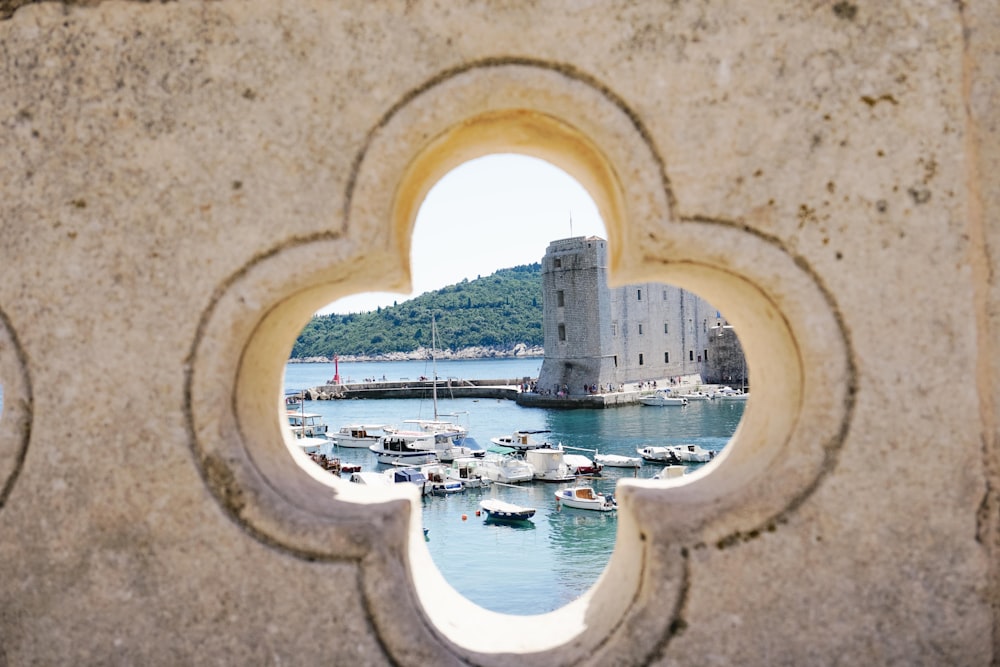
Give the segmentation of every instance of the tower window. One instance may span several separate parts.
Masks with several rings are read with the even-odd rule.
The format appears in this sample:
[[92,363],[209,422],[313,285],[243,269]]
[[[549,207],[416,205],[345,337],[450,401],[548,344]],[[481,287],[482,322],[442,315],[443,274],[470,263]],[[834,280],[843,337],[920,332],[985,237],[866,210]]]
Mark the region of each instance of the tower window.
[[708,351],[706,348],[704,351],[703,358],[706,363],[708,360]]
[[561,263],[561,258],[554,258],[553,263],[554,268],[561,268],[562,264]]
[[641,288],[637,290],[637,300],[640,301],[642,300],[642,290]]
[[566,330],[564,324],[558,324],[558,338],[561,342],[566,340]]
[[664,325],[664,334],[669,334],[669,327],[668,323],[665,322]]
[[694,354],[693,350],[690,350],[689,353],[689,361],[693,361],[694,359]]
[[557,290],[557,306],[560,307],[564,307],[564,292],[563,290],[559,290],[558,292]]
[[611,332],[613,337],[617,336],[617,332],[618,326],[617,328],[617,323],[612,323],[611,326]]
[[644,363],[644,357],[642,353],[640,353],[639,356],[639,365],[643,365]]
[[643,334],[643,326],[640,322],[640,324],[638,324],[638,334],[641,335]]
[[664,355],[664,363],[667,364],[669,363],[669,352],[665,352]]

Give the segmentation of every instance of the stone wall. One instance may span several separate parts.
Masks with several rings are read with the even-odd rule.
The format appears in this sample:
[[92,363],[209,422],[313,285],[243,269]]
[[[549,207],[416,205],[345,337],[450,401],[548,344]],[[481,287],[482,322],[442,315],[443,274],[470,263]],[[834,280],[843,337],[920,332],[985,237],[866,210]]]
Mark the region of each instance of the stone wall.
[[[741,664],[991,664],[997,657],[997,602],[1000,245],[997,123],[1000,20],[992,3],[910,0],[882,3],[778,1],[478,3],[189,0],[173,3],[3,4],[0,25],[0,372],[5,394],[0,431],[0,664],[702,665]],[[538,618],[502,617],[474,608],[443,583],[420,540],[416,497],[375,497],[307,472],[279,418],[281,376],[295,336],[315,310],[346,293],[406,288],[412,222],[425,193],[447,171],[468,159],[495,152],[521,152],[548,160],[576,177],[592,194],[608,228],[612,283],[665,282],[693,291],[719,308],[738,331],[754,374],[753,397],[732,447],[710,467],[683,480],[630,483],[619,488],[618,543],[608,569],[590,593],[566,608]]]

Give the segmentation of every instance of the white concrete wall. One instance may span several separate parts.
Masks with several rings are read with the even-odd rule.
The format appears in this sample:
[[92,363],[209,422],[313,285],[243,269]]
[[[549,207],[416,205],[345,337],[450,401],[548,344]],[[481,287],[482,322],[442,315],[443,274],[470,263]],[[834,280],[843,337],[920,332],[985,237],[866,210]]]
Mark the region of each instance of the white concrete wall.
[[[996,47],[1000,28],[994,4],[980,1],[635,3],[402,3],[193,0],[173,3],[31,4],[0,23],[0,364],[5,406],[0,428],[0,664],[670,664],[989,664],[996,660],[1000,294]],[[512,150],[548,159],[581,180],[595,198],[609,231],[611,281],[673,283],[709,299],[736,325],[754,371],[754,396],[732,448],[705,472],[680,480],[619,488],[619,543],[605,576],[585,598],[545,618],[511,619],[476,610],[444,587],[419,542],[415,498],[378,499],[307,474],[288,453],[278,413],[282,367],[295,336],[313,311],[342,294],[407,286],[409,241],[416,209],[435,180],[465,159]]]

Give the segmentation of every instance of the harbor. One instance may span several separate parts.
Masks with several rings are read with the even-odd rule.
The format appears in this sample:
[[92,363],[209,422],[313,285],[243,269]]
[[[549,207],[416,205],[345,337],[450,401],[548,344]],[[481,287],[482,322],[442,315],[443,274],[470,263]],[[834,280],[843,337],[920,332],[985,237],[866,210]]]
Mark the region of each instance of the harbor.
[[[517,615],[543,613],[557,609],[585,593],[599,578],[614,548],[617,531],[616,513],[570,508],[556,502],[555,493],[575,483],[537,481],[520,484],[494,484],[457,493],[422,496],[420,521],[426,532],[425,545],[445,579],[469,600],[490,610]],[[693,402],[686,407],[648,407],[635,402],[612,410],[590,409],[567,410],[525,405],[504,398],[455,396],[438,386],[438,417],[460,424],[485,449],[496,436],[511,436],[516,429],[545,431],[537,437],[593,459],[598,455],[632,457],[643,447],[693,444],[718,454],[724,449],[743,416],[744,402]],[[301,411],[320,415],[333,435],[344,424],[401,424],[405,419],[434,419],[433,399],[428,395],[390,400],[307,400]],[[537,360],[471,360],[437,365],[448,377],[529,377]],[[640,468],[604,467],[600,474],[586,479],[597,493],[614,496],[619,479],[650,479],[666,470],[666,465],[645,461]],[[349,366],[350,375],[402,382],[399,378],[432,373],[422,362],[368,363]],[[325,385],[332,372],[328,364],[288,364],[284,385],[287,392]],[[489,521],[480,511],[480,502],[489,499],[537,510],[530,520],[508,523]],[[379,463],[367,448],[335,448],[330,450],[344,465],[357,465],[366,473],[384,473],[393,467]],[[684,468],[694,470],[705,463],[688,463]]]

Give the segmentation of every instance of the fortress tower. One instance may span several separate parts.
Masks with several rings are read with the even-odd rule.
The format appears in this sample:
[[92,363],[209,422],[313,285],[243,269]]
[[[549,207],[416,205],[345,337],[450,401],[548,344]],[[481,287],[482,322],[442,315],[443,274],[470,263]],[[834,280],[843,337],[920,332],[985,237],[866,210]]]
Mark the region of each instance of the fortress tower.
[[542,261],[543,319],[545,357],[539,375],[539,390],[544,391],[566,391],[571,395],[585,393],[585,386],[613,384],[695,375],[716,376],[709,358],[711,332],[726,324],[720,313],[705,300],[686,290],[658,283],[646,283],[609,288],[607,282],[607,240],[592,236],[563,239],[551,242]]

